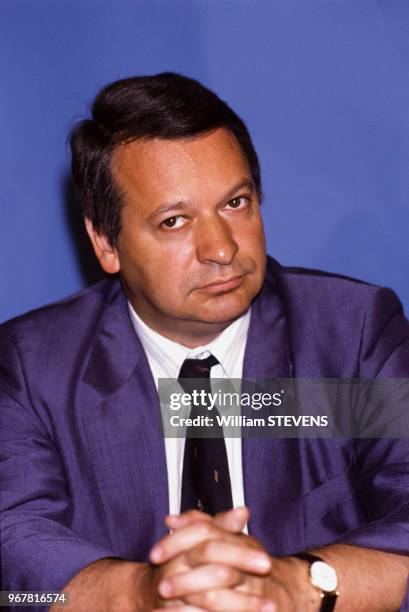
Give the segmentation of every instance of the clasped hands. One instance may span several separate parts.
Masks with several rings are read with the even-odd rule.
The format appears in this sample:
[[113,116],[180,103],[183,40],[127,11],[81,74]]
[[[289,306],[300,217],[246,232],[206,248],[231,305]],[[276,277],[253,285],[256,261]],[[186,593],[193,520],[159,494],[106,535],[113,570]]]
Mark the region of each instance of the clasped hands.
[[155,568],[153,572],[153,590],[156,594],[155,609],[166,608],[168,612],[197,612],[204,610],[230,612],[234,611],[273,612],[314,609],[310,607],[311,599],[306,578],[299,561],[290,557],[281,559],[271,557],[254,537],[241,533],[249,517],[248,508],[237,508],[212,517],[202,512],[193,510],[177,516],[167,516],[165,522],[171,532],[153,547],[150,554],[150,559]]

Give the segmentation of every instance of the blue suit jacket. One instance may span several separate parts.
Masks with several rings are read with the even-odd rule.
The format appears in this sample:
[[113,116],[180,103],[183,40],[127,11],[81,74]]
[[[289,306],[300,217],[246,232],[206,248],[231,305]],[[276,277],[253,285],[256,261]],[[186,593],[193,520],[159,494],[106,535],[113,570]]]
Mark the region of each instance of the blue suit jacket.
[[[60,590],[83,566],[107,555],[145,561],[152,544],[165,534],[163,519],[168,510],[167,478],[164,442],[158,426],[159,408],[155,386],[145,354],[133,330],[124,294],[118,281],[106,280],[82,293],[9,322],[0,329],[0,450],[2,577],[4,589]],[[249,529],[273,555],[283,555],[336,542],[341,542],[409,554],[409,444],[407,440],[293,439],[247,439],[242,439],[245,500],[251,511]],[[261,294],[254,300],[244,362],[243,378],[386,377],[409,378],[409,325],[393,292],[348,279],[305,270],[283,268],[271,259]]]

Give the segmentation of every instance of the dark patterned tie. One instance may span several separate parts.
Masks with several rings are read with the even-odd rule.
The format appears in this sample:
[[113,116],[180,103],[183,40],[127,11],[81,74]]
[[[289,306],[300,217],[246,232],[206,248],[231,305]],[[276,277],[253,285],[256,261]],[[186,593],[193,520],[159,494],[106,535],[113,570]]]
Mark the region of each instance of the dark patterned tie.
[[[192,405],[189,417],[194,418],[198,416],[210,416],[213,420],[213,426],[201,428],[191,426],[187,428],[184,456],[181,501],[181,512],[194,508],[202,510],[212,515],[233,508],[232,497],[227,455],[222,426],[217,423],[216,417],[219,413],[216,408],[208,411],[208,403],[204,402],[198,406]],[[210,369],[220,362],[211,354],[207,359],[186,359],[182,365],[178,379],[185,392],[191,395],[195,390],[200,394],[202,390],[206,393],[211,393],[210,380]],[[191,437],[193,436],[207,436],[205,437]]]

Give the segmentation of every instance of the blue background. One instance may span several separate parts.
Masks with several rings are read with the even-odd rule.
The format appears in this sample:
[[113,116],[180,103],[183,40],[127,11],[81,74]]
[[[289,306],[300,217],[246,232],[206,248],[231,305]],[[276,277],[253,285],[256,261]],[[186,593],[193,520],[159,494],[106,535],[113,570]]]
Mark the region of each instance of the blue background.
[[314,267],[354,276],[396,289],[409,311],[408,257],[409,253],[409,3],[405,0],[303,0],[109,0],[0,0],[1,136],[0,321],[74,292],[96,279],[99,273],[90,255],[68,177],[69,156],[65,138],[71,125],[85,114],[97,90],[110,81],[130,75],[172,70],[193,76],[218,92],[247,122],[260,155],[264,179],[264,215],[270,253],[284,263]]

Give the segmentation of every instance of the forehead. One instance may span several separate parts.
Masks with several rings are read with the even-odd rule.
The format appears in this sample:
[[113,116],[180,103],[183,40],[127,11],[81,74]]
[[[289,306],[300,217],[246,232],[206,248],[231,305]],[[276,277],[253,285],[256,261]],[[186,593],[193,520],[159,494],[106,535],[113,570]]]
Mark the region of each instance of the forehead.
[[121,146],[115,151],[113,159],[113,168],[115,179],[125,197],[136,195],[154,199],[172,198],[185,199],[206,191],[207,193],[227,189],[239,179],[247,178],[251,179],[251,173],[241,147],[232,133],[225,129],[220,128],[210,133],[188,139],[166,140],[162,139],[138,140]]

